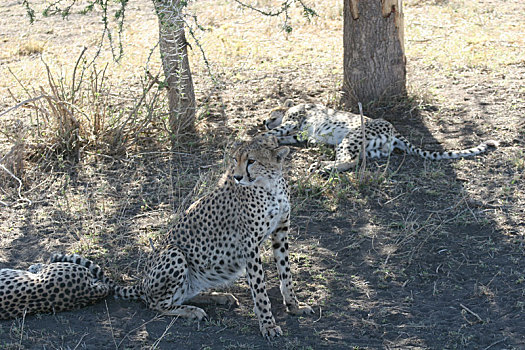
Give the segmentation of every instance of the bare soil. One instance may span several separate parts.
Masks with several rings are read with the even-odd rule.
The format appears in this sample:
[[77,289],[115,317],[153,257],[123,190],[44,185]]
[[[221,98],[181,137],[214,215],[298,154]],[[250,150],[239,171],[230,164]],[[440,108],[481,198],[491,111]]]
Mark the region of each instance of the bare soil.
[[[285,335],[269,343],[260,336],[248,286],[243,279],[228,289],[241,300],[239,308],[205,307],[210,320],[196,323],[157,315],[140,303],[109,299],[85,309],[0,322],[0,349],[15,349],[411,349],[525,349],[525,63],[524,58],[525,8],[521,0],[507,1],[479,1],[479,7],[467,3],[440,1],[407,1],[405,11],[410,98],[372,112],[393,122],[413,143],[434,150],[465,148],[492,138],[501,142],[496,150],[468,160],[429,162],[395,153],[390,159],[369,162],[365,180],[357,181],[357,174],[349,173],[327,179],[306,173],[310,163],[321,156],[330,156],[330,149],[294,147],[286,170],[293,190],[291,260],[298,297],[314,306],[315,316],[296,318],[285,313],[269,248],[263,256],[273,312]],[[205,26],[214,29],[200,37],[219,84],[212,83],[194,44],[193,61],[199,112],[200,141],[171,149],[168,141],[150,135],[118,155],[84,150],[78,162],[60,158],[44,163],[27,150],[20,175],[24,183],[18,196],[18,182],[2,173],[0,183],[0,267],[24,269],[58,251],[79,252],[102,264],[111,276],[128,284],[134,280],[149,249],[148,239],[164,235],[177,212],[210,188],[224,166],[223,154],[236,136],[255,134],[268,111],[286,98],[338,106],[342,74],[342,3],[331,1],[319,10],[321,17],[310,24],[298,20],[290,37],[277,30],[278,20],[265,20],[235,6],[203,1],[197,4]],[[27,97],[7,69],[11,69],[26,87],[46,84],[41,55],[56,67],[71,70],[83,45],[92,45],[100,35],[99,13],[71,16],[67,22],[53,16],[20,30],[25,10],[16,2],[0,5],[0,31],[2,82],[0,105],[2,111],[16,104],[7,89],[21,101]],[[156,22],[149,2],[141,1],[130,3],[126,33],[133,46],[123,46],[127,55],[120,64],[110,66],[117,93],[137,98],[140,85],[137,78],[155,42]],[[17,127],[36,128],[31,112],[21,108],[0,117],[0,159],[14,146]],[[158,59],[152,58],[152,71],[160,70]]]

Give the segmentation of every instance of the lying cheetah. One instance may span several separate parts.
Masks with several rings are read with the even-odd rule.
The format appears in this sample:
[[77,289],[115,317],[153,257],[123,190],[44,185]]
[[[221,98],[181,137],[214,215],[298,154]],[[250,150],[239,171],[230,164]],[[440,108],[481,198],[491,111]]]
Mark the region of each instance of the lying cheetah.
[[260,330],[264,337],[272,338],[282,334],[281,328],[275,323],[266,289],[265,280],[260,254],[261,245],[271,235],[274,256],[280,279],[280,289],[288,312],[295,315],[313,313],[310,307],[298,301],[292,288],[292,275],[290,270],[288,252],[288,237],[290,210],[288,187],[282,172],[283,161],[289,152],[288,147],[279,147],[276,137],[259,137],[241,144],[234,150],[232,163],[213,192],[192,204],[169,234],[162,247],[153,251],[146,266],[143,278],[138,284],[131,286],[115,286],[115,296],[125,299],[142,299],[148,307],[164,314],[199,319],[206,317],[206,313],[199,307],[182,304],[191,300],[195,302],[210,301],[221,303],[237,302],[232,295],[224,294],[198,295],[202,292],[232,283],[246,272],[254,303],[254,311],[259,321]]
[[[337,111],[319,104],[301,104],[294,106],[292,101],[287,100],[284,105],[271,111],[270,118],[263,123],[268,131],[264,134],[276,136],[281,144],[294,144],[306,140],[311,143],[322,143],[336,146],[336,161],[324,161],[320,164],[322,171],[328,173],[334,171],[341,172],[349,170],[355,166],[359,158],[362,145],[361,119],[359,115],[344,111]],[[423,158],[431,160],[452,159],[473,156],[484,152],[490,147],[496,147],[498,142],[490,140],[472,148],[462,150],[439,152],[426,151],[414,146],[404,137],[397,132],[391,123],[383,119],[372,119],[364,117],[365,125],[366,151],[368,158],[388,157],[395,148],[412,155],[417,155]],[[314,165],[312,169],[320,166]]]
[[27,271],[22,270],[0,269],[0,319],[6,319],[24,316],[26,314],[58,312],[82,307],[100,300],[108,295],[113,287],[112,282],[104,276],[100,267],[89,260],[75,254],[71,255],[54,254],[48,264],[39,264],[31,265]]

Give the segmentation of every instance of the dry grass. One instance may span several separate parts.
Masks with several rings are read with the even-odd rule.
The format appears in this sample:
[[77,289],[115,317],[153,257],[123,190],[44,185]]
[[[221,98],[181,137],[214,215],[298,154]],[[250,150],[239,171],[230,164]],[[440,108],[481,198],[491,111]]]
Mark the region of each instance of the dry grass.
[[27,56],[35,54],[42,54],[44,50],[44,43],[37,41],[33,40],[29,40],[20,44],[20,46],[18,50],[18,54],[22,56]]
[[[525,31],[523,5],[518,2],[505,3],[497,2],[487,2],[481,3],[466,1],[444,2],[420,1],[415,0],[406,2],[406,8],[407,58],[418,61],[434,70],[445,72],[460,71],[474,69],[488,69],[501,72],[508,65],[524,63],[523,50],[525,43]],[[505,7],[503,11],[500,7]]]

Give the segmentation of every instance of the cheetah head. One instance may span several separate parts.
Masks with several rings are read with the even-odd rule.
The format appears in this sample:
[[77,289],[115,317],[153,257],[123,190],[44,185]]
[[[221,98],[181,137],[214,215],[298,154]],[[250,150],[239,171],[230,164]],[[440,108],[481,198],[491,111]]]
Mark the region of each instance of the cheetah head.
[[37,263],[30,266],[27,270],[28,272],[36,274],[40,272],[43,268],[44,266],[45,265],[41,263]]
[[283,120],[283,118],[286,112],[289,108],[293,106],[293,101],[289,99],[287,100],[286,100],[282,106],[273,109],[270,113],[270,117],[263,122],[264,125],[267,131],[275,128],[281,124]]
[[289,148],[285,146],[279,148],[277,138],[273,136],[256,136],[253,140],[244,142],[237,146],[233,153],[233,157],[231,175],[235,183],[246,186],[265,185],[270,183],[277,175],[281,175],[283,162],[289,152]]

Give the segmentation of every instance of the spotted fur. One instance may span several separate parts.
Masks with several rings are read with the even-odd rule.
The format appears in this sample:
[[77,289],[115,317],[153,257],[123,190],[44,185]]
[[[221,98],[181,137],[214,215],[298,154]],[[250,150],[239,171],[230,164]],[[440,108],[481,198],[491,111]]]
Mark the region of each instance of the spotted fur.
[[[332,145],[336,147],[336,160],[321,162],[321,167],[324,172],[336,171],[341,172],[353,168],[359,159],[363,141],[360,116],[346,111],[338,111],[319,104],[301,104],[294,106],[292,101],[288,100],[284,105],[273,110],[264,124],[268,130],[265,134],[276,136],[281,144],[293,144],[303,141]],[[406,138],[399,134],[392,124],[383,119],[372,119],[364,117],[366,152],[368,158],[388,157],[396,149],[430,160],[453,159],[473,156],[485,152],[488,148],[497,146],[498,142],[490,140],[482,143],[476,147],[460,150],[440,152],[426,151],[411,144]]]
[[5,319],[21,317],[27,314],[44,313],[51,313],[74,309],[94,303],[104,298],[111,292],[113,285],[110,279],[106,278],[99,266],[87,259],[75,254],[71,255],[54,254],[51,258],[49,263],[45,264],[40,263],[30,266],[27,271],[10,269],[0,269],[0,319]]
[[[244,142],[234,150],[232,163],[213,192],[192,204],[166,238],[150,256],[141,281],[133,286],[116,286],[115,295],[125,299],[142,299],[148,307],[167,315],[175,315],[190,318],[201,319],[207,315],[200,307],[182,304],[196,298],[202,292],[228,285],[246,273],[254,302],[254,311],[259,321],[261,333],[269,339],[283,334],[274,319],[266,289],[264,273],[260,253],[261,246],[267,238],[271,237],[274,257],[279,274],[281,292],[288,311],[293,314],[304,314],[313,312],[310,307],[298,301],[294,293],[288,255],[288,239],[290,208],[288,187],[282,173],[283,162],[289,151],[288,147],[279,147],[276,137],[258,137],[250,141]],[[231,301],[233,297],[222,300]]]

